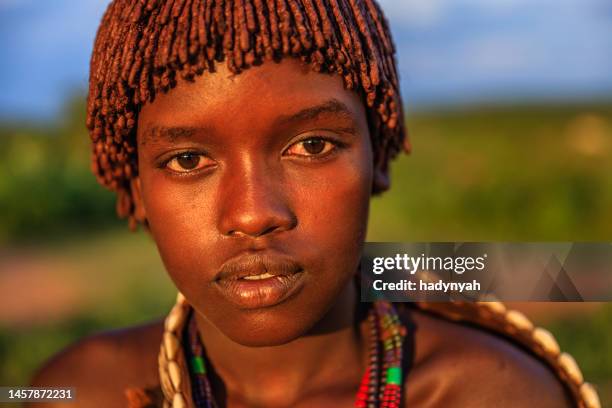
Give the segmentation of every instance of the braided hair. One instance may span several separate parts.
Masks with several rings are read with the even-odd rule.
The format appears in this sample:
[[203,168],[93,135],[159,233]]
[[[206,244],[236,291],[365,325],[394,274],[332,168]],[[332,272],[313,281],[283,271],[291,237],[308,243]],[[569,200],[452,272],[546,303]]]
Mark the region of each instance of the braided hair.
[[357,92],[361,97],[367,112],[375,163],[382,168],[403,149],[410,150],[405,131],[395,58],[395,49],[386,19],[375,0],[114,0],[107,8],[97,33],[91,60],[87,113],[87,125],[93,145],[92,169],[99,183],[117,193],[117,212],[120,217],[129,219],[131,229],[137,225],[129,181],[137,175],[136,128],[138,113],[143,105],[154,100],[156,94],[168,92],[181,80],[190,81],[206,72],[215,72],[215,64],[224,62],[232,73],[237,73],[267,61],[279,61],[284,57],[298,58],[317,72],[341,75],[345,88]]

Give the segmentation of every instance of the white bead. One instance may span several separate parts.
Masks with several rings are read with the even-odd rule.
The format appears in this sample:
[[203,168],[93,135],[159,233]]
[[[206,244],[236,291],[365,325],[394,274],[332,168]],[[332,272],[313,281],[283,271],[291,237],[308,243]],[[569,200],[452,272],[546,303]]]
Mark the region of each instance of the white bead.
[[178,365],[175,361],[170,361],[168,364],[168,372],[173,386],[175,390],[179,390],[180,389],[181,381],[181,376],[180,369]]
[[580,389],[580,393],[586,404],[586,408],[601,408],[601,404],[597,393],[592,385],[588,383],[584,383]]
[[496,301],[485,301],[481,302],[477,302],[481,305],[488,309],[492,312],[496,314],[501,314],[505,313],[506,309],[505,305],[503,303]]
[[185,319],[185,312],[181,305],[175,305],[170,312],[165,321],[165,327],[167,331],[174,332],[178,330],[183,323]]
[[166,352],[166,356],[168,360],[174,360],[177,353],[180,347],[179,341],[173,333],[169,332],[164,332],[163,338],[165,351]]
[[177,393],[174,396],[172,404],[172,408],[186,408],[186,403],[182,395],[183,394]]
[[582,384],[584,379],[582,374],[575,360],[572,356],[567,353],[562,353],[559,357],[558,362],[561,367],[567,374],[571,380],[578,384]]
[[549,331],[539,327],[534,330],[533,334],[533,338],[546,352],[555,356],[559,355],[560,352],[560,348],[557,342],[553,336]]
[[528,331],[533,329],[533,323],[522,313],[516,310],[509,310],[506,315],[506,320],[511,324],[520,330]]
[[167,373],[167,362],[163,353],[159,354],[158,362],[160,370],[159,376],[162,389],[165,395],[173,395],[174,391],[172,384]]

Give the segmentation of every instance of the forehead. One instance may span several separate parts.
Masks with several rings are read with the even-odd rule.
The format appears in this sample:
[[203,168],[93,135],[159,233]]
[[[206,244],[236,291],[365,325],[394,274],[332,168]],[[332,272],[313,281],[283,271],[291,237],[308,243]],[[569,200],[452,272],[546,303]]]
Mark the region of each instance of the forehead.
[[236,128],[268,126],[280,118],[307,112],[301,119],[308,118],[308,108],[321,108],[329,114],[350,116],[354,122],[366,122],[365,108],[360,98],[354,91],[344,89],[343,79],[339,75],[316,73],[308,66],[288,57],[280,62],[267,62],[259,66],[250,68],[239,74],[232,74],[223,63],[218,64],[215,73],[205,73],[192,82],[180,81],[175,88],[165,94],[159,94],[153,102],[143,106],[139,116],[138,129],[139,136],[148,129],[157,126],[213,127]]

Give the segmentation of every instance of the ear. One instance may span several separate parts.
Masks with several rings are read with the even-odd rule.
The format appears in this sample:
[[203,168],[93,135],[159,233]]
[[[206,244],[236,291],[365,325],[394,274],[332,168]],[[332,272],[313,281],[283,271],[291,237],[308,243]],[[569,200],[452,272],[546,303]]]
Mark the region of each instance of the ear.
[[144,224],[146,221],[146,212],[142,197],[142,193],[141,184],[139,176],[131,178],[130,183],[131,194],[132,198],[134,207],[134,216],[137,221]]
[[380,194],[386,191],[390,188],[390,184],[389,169],[388,161],[384,158],[378,157],[374,164],[373,173],[373,182],[372,195]]
[[374,163],[373,168],[373,172],[372,195],[380,194],[388,190],[390,187],[389,166],[388,159],[380,147],[375,149],[376,141],[380,140],[382,127],[381,120],[377,113],[373,110],[366,110],[370,135],[370,140],[372,141],[373,155],[373,159]]

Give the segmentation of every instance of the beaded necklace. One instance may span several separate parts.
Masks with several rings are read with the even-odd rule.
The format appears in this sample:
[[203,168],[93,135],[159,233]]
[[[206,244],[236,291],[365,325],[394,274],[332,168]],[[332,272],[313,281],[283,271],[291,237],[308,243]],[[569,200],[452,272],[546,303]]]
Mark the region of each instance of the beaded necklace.
[[[503,303],[489,301],[485,302],[415,303],[418,309],[455,322],[467,322],[501,335],[530,350],[549,366],[569,393],[576,406],[587,408],[601,408],[596,388],[584,380],[582,373],[572,356],[561,351],[558,344],[550,332],[534,325],[520,312],[507,309]],[[369,316],[370,338],[368,368],[360,386],[355,403],[355,407],[398,407],[401,402],[401,369],[395,371],[392,367],[400,367],[401,346],[406,330],[399,322],[392,304],[374,303]],[[206,369],[203,354],[190,354],[192,347],[187,343],[182,346],[181,341],[189,339],[185,326],[193,309],[180,292],[175,305],[165,319],[163,338],[158,356],[159,376],[164,408],[216,407],[209,385],[204,384],[206,399],[194,396],[193,380],[190,376],[188,362],[194,367],[191,371],[197,375],[206,375]],[[381,349],[385,351],[383,355],[384,360],[395,359],[394,363],[379,365]],[[139,389],[128,389],[138,400],[145,391]],[[146,406],[137,402],[131,406],[140,408]],[[191,358],[200,355],[201,360]],[[380,317],[391,314],[391,318]]]
[[[392,304],[386,301],[375,301],[369,311],[368,318],[370,329],[370,342],[368,350],[368,365],[356,396],[355,408],[399,408],[401,402],[402,380],[402,346],[406,331],[405,327],[401,324],[396,311]],[[192,388],[192,396],[195,407],[217,408],[208,377],[203,347],[192,312],[189,318],[185,342],[186,357],[189,362],[189,369]]]

